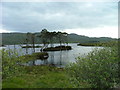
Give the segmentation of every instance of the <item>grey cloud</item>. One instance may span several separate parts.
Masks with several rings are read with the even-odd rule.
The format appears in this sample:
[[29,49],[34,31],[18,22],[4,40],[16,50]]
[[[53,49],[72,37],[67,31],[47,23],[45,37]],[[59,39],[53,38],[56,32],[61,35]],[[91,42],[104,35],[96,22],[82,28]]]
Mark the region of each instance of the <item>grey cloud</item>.
[[3,18],[3,22],[2,22],[5,29],[14,31],[29,32],[39,31],[43,29],[44,28],[46,28],[50,30],[59,30],[77,28],[89,28],[100,27],[106,25],[106,26],[113,25],[117,25],[117,3],[109,2],[111,3],[90,3],[94,5],[90,7],[88,7],[89,3],[79,2],[81,3],[60,2],[54,3],[56,2],[49,2],[45,3],[41,2],[37,3],[32,2],[26,3],[22,2],[18,3],[14,2],[9,2],[11,3],[5,2],[7,3],[3,3]]

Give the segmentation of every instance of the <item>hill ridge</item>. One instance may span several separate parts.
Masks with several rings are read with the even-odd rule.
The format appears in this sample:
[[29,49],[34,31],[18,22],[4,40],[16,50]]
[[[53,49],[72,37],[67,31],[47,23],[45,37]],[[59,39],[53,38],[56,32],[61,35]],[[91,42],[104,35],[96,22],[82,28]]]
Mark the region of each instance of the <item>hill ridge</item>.
[[[93,41],[105,42],[113,40],[118,40],[113,38],[107,37],[90,37],[82,35],[74,34],[76,33],[70,33],[72,34],[68,34],[68,42],[71,43],[83,43]],[[26,33],[17,32],[13,32],[13,33],[0,33],[1,34],[2,34],[2,44],[5,45],[17,44],[21,44],[25,42],[26,37]],[[37,43],[41,43],[41,39],[37,37],[36,36],[35,42]],[[36,34],[39,34],[37,31]],[[57,42],[56,40],[55,42]]]

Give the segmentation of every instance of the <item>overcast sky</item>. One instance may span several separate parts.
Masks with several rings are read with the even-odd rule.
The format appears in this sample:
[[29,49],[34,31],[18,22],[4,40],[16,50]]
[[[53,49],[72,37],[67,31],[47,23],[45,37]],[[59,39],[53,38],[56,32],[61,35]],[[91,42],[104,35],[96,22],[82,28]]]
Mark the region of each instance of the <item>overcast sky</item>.
[[117,38],[118,36],[118,2],[2,2],[2,22],[0,25],[0,32],[39,32],[43,29],[45,28],[49,30],[47,31],[64,31],[68,33],[75,33],[80,35],[84,35],[92,37],[110,37]]

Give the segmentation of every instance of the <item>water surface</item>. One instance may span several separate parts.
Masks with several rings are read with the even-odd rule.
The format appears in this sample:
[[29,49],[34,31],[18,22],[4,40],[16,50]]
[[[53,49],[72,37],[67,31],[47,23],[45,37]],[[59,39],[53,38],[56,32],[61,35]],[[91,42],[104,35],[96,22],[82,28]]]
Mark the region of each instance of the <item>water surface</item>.
[[[63,67],[67,64],[72,63],[70,62],[75,62],[77,57],[79,56],[83,57],[93,50],[93,49],[98,48],[102,48],[100,47],[93,47],[89,46],[91,47],[85,46],[77,46],[77,43],[73,43],[68,45],[72,47],[72,50],[58,51],[48,51],[49,57],[48,59],[44,60],[36,59],[38,60],[32,60],[26,63],[22,64],[23,65],[31,66],[34,65],[45,65],[50,64],[54,65],[58,67]],[[19,45],[8,45],[7,44],[6,49],[12,49],[18,52],[20,56],[21,55],[25,55],[26,53],[26,48],[21,48],[21,46]],[[33,49],[31,48],[28,49],[28,54],[32,54],[33,53]],[[40,48],[35,48],[35,52],[40,52]],[[53,46],[57,46],[60,44],[56,44]],[[39,44],[40,46],[43,44]],[[36,45],[38,45],[37,43]]]

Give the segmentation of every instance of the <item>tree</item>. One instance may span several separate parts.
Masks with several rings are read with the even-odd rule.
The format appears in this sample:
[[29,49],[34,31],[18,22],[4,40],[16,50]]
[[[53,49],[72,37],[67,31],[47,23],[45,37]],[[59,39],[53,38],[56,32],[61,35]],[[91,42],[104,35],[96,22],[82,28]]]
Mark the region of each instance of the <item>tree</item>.
[[30,33],[28,32],[26,35],[26,54],[28,54],[28,49],[29,37]]
[[33,48],[33,52],[35,52],[35,34],[31,34],[31,39],[33,46],[32,44]]
[[28,48],[28,43],[31,43],[33,48],[33,52],[35,52],[35,34],[33,33],[29,33],[28,31],[26,41],[27,42],[26,49]]
[[48,42],[48,33],[47,29],[43,29],[40,33],[41,34],[37,37],[40,37],[42,41],[42,42],[44,45],[45,46]]
[[53,40],[56,35],[57,35],[55,31],[53,32],[48,32],[48,36],[51,46],[52,48],[53,46]]
[[61,47],[62,43],[66,43],[64,42],[67,41],[67,33],[65,32],[61,33],[63,32],[54,32],[56,31],[52,32],[48,32],[47,29],[43,29],[40,33],[41,34],[37,37],[40,37],[42,41],[42,42],[44,45],[45,47],[47,43],[50,43],[52,48],[53,46],[53,41],[55,41],[55,39],[59,39],[58,40],[60,44]]
[[63,39],[62,38],[64,44],[65,42],[68,46],[68,39],[67,38],[68,34],[65,32],[62,33],[62,37]]
[[61,47],[62,41],[62,33],[61,32],[57,32],[57,37],[60,44]]
[[[63,42],[67,41],[67,34],[66,32],[57,32],[57,37],[61,47],[62,43],[65,43]],[[67,42],[67,43],[68,43],[69,42]]]

